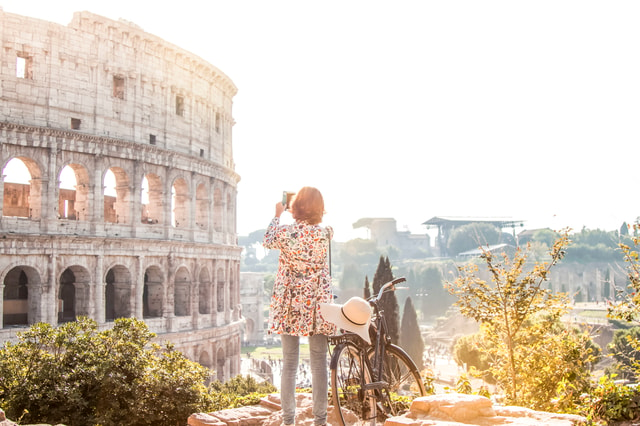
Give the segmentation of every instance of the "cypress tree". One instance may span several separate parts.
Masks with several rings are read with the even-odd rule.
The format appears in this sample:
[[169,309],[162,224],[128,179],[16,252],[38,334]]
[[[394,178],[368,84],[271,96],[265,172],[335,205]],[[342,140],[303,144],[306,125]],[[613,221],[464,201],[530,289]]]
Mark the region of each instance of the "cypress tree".
[[364,297],[367,301],[371,296],[370,283],[369,284],[368,276],[365,276],[364,293]]
[[[388,335],[390,336],[392,343],[397,344],[399,340],[399,307],[395,293],[396,292],[387,292],[382,298],[379,304],[384,313],[386,319]],[[389,259],[382,256],[381,255],[378,266],[373,279],[373,284],[374,296],[377,296],[380,289],[384,284],[394,279]]]
[[418,325],[417,316],[411,297],[407,297],[404,306],[401,325],[399,345],[406,351],[416,364],[421,371],[423,367],[423,357],[425,345]]

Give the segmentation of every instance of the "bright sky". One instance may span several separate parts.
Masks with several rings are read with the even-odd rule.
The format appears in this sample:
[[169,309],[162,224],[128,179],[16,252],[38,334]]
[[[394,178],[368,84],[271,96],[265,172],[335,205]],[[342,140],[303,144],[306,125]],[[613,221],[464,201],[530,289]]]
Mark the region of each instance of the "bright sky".
[[114,19],[124,19],[207,60],[230,77],[240,90],[234,99],[234,157],[241,180],[238,186],[238,231],[242,235],[267,226],[283,190],[295,190],[309,184],[323,191],[327,212],[325,222],[335,227],[337,241],[365,234],[350,226],[362,217],[394,217],[400,228],[424,233],[422,223],[434,216],[499,216],[525,221],[525,227],[618,229],[623,221],[632,222],[640,215],[640,199],[637,194],[640,111],[640,1],[531,1],[323,0],[263,0],[101,1],[0,0],[4,11],[69,24],[74,11],[86,10]]

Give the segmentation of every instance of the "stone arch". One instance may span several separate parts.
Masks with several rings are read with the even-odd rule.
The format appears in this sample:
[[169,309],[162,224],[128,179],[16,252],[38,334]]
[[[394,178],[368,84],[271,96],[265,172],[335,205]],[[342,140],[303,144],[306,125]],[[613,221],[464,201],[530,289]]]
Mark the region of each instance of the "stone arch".
[[3,280],[3,307],[2,324],[3,328],[14,326],[26,326],[35,323],[40,316],[39,307],[39,292],[35,291],[42,284],[40,274],[35,268],[29,266],[21,265],[14,267],[8,271]]
[[189,272],[186,267],[182,266],[176,271],[174,281],[174,314],[177,316],[187,316],[191,314],[190,310],[191,300],[190,290],[191,286],[191,280]]
[[132,299],[132,290],[133,286],[131,278],[131,274],[128,268],[122,265],[115,265],[108,270],[105,279],[105,320],[108,322],[113,321],[118,318],[126,318],[131,316],[133,312]]
[[187,228],[190,226],[189,221],[189,204],[190,196],[189,189],[186,179],[179,177],[174,180],[172,187],[171,212],[172,214],[172,226],[176,228]]
[[225,378],[225,368],[226,358],[224,348],[220,347],[217,352],[216,359],[216,368],[217,380],[221,382],[224,382]]
[[87,269],[82,266],[75,265],[67,268],[61,273],[58,283],[58,323],[62,323],[76,320],[78,316],[88,316],[90,301],[89,295],[90,275]]
[[195,222],[196,228],[204,230],[208,229],[209,215],[209,202],[207,186],[203,183],[197,184],[196,193],[196,213]]
[[211,368],[212,366],[211,358],[208,352],[206,351],[202,351],[199,356],[198,359],[198,363],[207,368]]
[[1,173],[4,177],[3,188],[3,216],[11,216],[35,219],[41,219],[42,201],[42,169],[36,161],[28,157],[18,156],[12,158],[5,163]]
[[159,318],[162,316],[164,301],[164,277],[161,268],[155,265],[147,268],[144,275],[143,304],[143,318]]
[[219,267],[216,274],[217,282],[217,312],[224,312],[225,306],[224,299],[225,301],[225,275],[224,268]]
[[103,176],[104,194],[104,217],[106,222],[119,223],[130,223],[130,213],[131,208],[130,203],[131,197],[130,180],[126,170],[115,166],[108,169]]
[[142,213],[141,222],[147,224],[163,224],[163,196],[162,181],[160,177],[153,173],[148,173],[143,176],[141,196]]
[[62,167],[58,175],[58,215],[60,219],[81,220],[86,220],[90,219],[89,193],[90,179],[87,169],[82,165],[75,163],[71,163]]
[[198,309],[200,314],[211,314],[211,287],[212,285],[209,271],[206,267],[201,269],[198,280],[199,284],[198,293]]

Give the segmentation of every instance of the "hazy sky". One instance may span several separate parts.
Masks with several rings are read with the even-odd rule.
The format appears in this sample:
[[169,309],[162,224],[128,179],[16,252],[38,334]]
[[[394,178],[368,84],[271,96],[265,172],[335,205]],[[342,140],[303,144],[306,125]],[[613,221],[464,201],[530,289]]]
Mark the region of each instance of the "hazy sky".
[[75,11],[85,10],[114,19],[122,18],[203,58],[226,73],[240,90],[234,99],[233,143],[236,168],[242,179],[238,186],[238,230],[241,235],[267,226],[283,190],[296,190],[305,185],[317,186],[325,195],[326,223],[336,227],[336,240],[343,241],[354,236],[351,224],[364,217],[395,217],[400,228],[424,233],[421,223],[435,216],[496,216],[524,220],[526,227],[613,229],[640,216],[640,199],[637,192],[640,113],[640,1],[460,1],[262,0],[102,1],[0,0],[3,10],[67,24]]

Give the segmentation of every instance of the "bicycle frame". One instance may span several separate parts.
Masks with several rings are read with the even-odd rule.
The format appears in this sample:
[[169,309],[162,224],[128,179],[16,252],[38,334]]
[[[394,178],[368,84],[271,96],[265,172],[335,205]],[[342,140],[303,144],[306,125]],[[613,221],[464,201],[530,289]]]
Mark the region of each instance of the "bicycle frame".
[[[330,338],[330,343],[336,346],[342,344],[358,348],[360,363],[360,367],[363,372],[360,376],[360,387],[364,392],[372,394],[368,399],[364,394],[359,396],[359,400],[368,402],[369,413],[373,423],[377,417],[378,403],[383,404],[380,408],[384,411],[392,410],[392,404],[388,390],[389,384],[384,379],[384,371],[387,345],[391,344],[383,309],[379,305],[382,296],[388,291],[394,291],[397,284],[407,280],[403,278],[398,278],[384,285],[379,291],[377,296],[371,297],[368,301],[373,310],[373,326],[375,330],[371,345],[367,345],[365,341],[356,334],[348,333]],[[335,370],[334,359],[333,355],[331,368]]]

